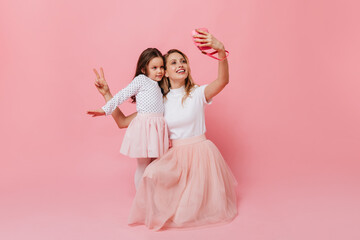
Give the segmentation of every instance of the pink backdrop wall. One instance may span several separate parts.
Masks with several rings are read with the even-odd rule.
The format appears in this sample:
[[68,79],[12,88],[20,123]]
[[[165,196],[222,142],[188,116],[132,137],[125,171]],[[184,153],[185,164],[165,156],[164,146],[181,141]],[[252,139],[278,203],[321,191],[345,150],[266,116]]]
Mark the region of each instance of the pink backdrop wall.
[[[360,235],[356,230],[360,214],[359,168],[360,120],[360,74],[359,61],[360,51],[359,2],[338,0],[290,1],[281,0],[265,1],[256,0],[226,1],[114,1],[56,1],[34,0],[30,1],[0,1],[0,105],[1,109],[0,202],[0,239],[204,239],[326,239],[358,239]],[[134,194],[133,177],[135,162],[118,153],[124,131],[117,129],[111,117],[92,119],[85,114],[86,110],[102,106],[103,101],[93,85],[92,67],[104,67],[106,78],[114,93],[130,82],[139,53],[147,47],[156,47],[164,52],[171,48],[181,49],[189,56],[194,80],[201,85],[216,79],[218,62],[201,54],[194,46],[190,37],[191,30],[197,27],[206,27],[223,42],[230,53],[230,83],[207,110],[208,137],[218,146],[239,181],[239,215],[230,225],[202,230],[153,233],[143,227],[131,228],[126,225],[127,214]],[[135,106],[128,103],[121,107],[127,113],[134,111]]]

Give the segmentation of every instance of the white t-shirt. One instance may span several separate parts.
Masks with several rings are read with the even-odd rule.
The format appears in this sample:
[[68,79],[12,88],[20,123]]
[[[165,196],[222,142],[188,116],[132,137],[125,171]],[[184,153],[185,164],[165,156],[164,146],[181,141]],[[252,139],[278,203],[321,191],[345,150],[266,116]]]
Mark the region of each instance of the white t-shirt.
[[164,116],[169,129],[170,139],[180,139],[192,137],[204,134],[206,132],[205,119],[204,109],[206,105],[212,102],[207,102],[204,94],[204,90],[207,85],[205,85],[198,87],[197,85],[190,94],[182,104],[182,99],[185,93],[185,88],[183,87],[176,89],[170,89],[170,92],[166,95],[166,99],[164,103],[165,109]]
[[116,109],[116,107],[132,96],[136,95],[136,107],[138,113],[163,113],[164,111],[163,96],[160,88],[157,82],[142,74],[136,76],[133,80],[128,86],[121,90],[110,100],[102,108],[108,116],[110,114]]

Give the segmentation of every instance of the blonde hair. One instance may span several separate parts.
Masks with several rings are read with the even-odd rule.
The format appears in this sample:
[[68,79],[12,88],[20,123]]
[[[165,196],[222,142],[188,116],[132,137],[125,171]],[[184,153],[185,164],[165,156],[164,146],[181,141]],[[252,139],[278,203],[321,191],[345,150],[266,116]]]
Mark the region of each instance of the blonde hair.
[[[191,76],[191,71],[189,66],[188,69],[188,75],[186,79],[185,80],[185,94],[182,100],[182,104],[190,94],[192,90],[195,86],[195,84]],[[164,76],[164,77],[160,82],[160,84],[159,84],[162,89],[164,99],[165,97],[166,99],[166,95],[169,93],[171,86],[169,78]],[[165,71],[166,69],[167,61],[170,54],[174,53],[178,53],[183,56],[188,64],[189,64],[189,61],[186,55],[179,50],[175,49],[172,49],[168,51],[164,56],[165,64],[164,62],[165,67]]]

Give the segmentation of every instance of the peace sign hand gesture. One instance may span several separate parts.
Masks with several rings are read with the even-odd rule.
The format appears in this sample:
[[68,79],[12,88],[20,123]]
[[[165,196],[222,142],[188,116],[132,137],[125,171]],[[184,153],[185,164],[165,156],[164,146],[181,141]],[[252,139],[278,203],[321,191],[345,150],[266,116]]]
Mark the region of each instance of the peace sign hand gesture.
[[104,76],[104,72],[102,67],[100,67],[100,76],[99,73],[95,70],[97,69],[93,69],[94,72],[96,76],[95,83],[94,83],[98,91],[104,96],[111,93],[110,92],[110,91],[107,83]]
[[[107,96],[105,95],[111,95],[109,89],[109,88],[104,76],[104,72],[102,68],[100,68],[100,76],[99,73],[95,70],[97,69],[93,69],[94,72],[96,76],[95,83],[94,83],[99,92],[105,97]],[[99,109],[87,111],[87,114],[92,115],[92,117],[102,116],[106,115],[103,109],[101,108],[99,108]]]

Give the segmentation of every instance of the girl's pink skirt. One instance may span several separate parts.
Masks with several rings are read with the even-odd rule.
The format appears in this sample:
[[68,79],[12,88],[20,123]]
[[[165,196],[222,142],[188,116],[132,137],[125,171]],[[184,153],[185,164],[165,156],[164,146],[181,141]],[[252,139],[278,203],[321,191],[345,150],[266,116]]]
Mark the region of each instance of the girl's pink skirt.
[[163,155],[168,150],[169,146],[168,129],[166,123],[164,119],[163,114],[159,113],[138,113],[136,117],[133,119],[128,127],[123,140],[120,151],[123,154],[132,158],[157,158]]
[[216,146],[210,141],[206,139],[205,134],[200,136],[178,140],[173,140],[173,147],[164,155],[160,158],[154,161],[147,167],[139,185],[136,195],[131,208],[129,219],[129,224],[134,225],[141,224],[145,224],[148,228],[156,230],[168,228],[180,228],[197,227],[206,225],[223,223],[231,221],[237,214],[236,192],[235,189],[237,182],[228,166]]

